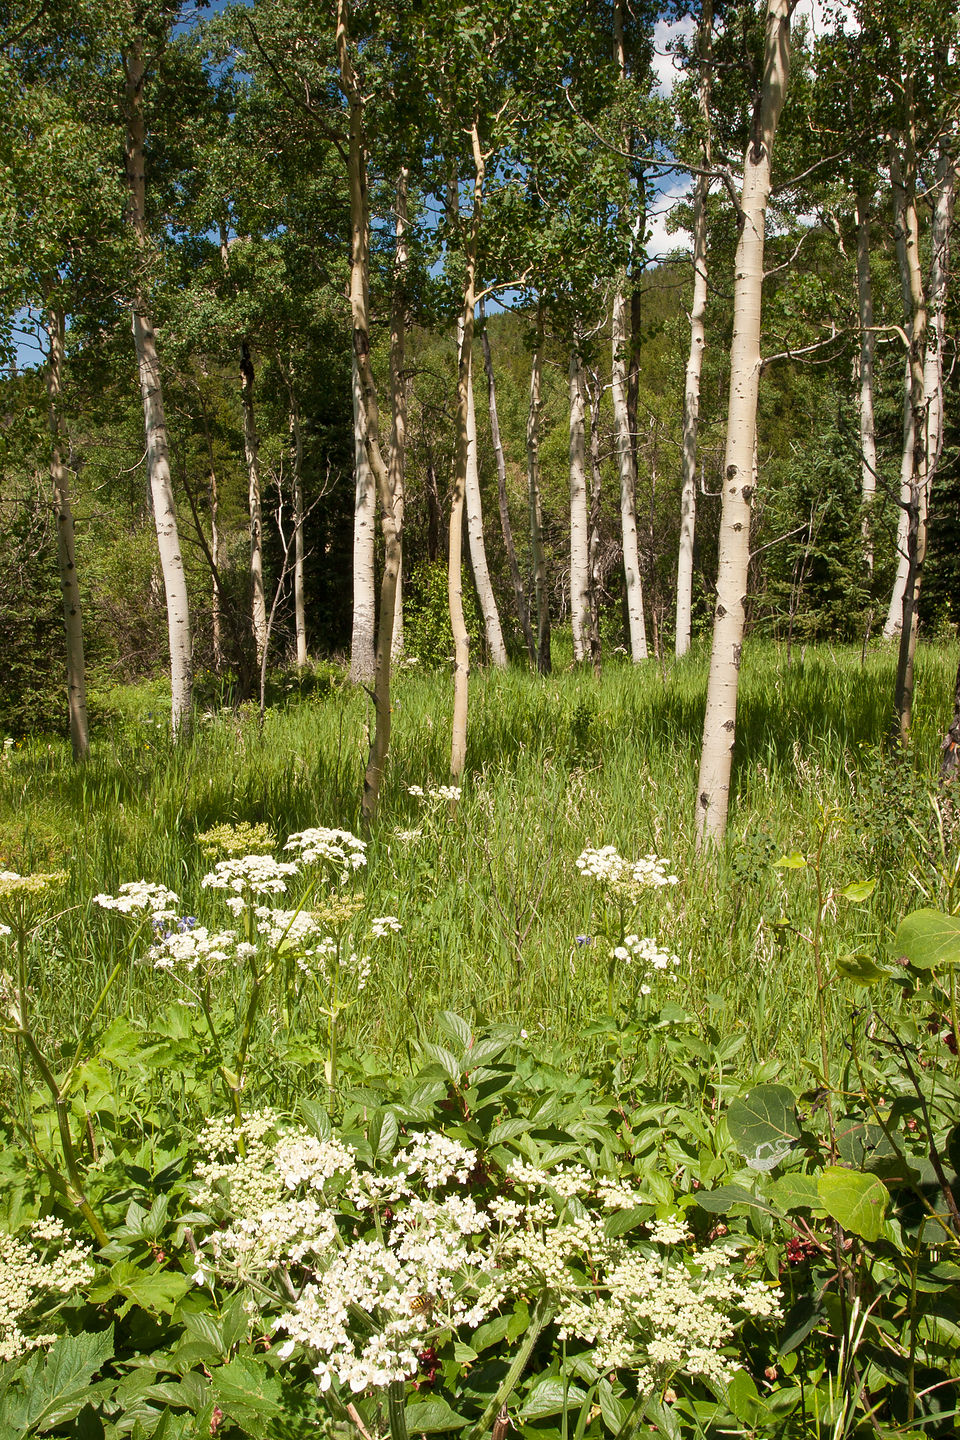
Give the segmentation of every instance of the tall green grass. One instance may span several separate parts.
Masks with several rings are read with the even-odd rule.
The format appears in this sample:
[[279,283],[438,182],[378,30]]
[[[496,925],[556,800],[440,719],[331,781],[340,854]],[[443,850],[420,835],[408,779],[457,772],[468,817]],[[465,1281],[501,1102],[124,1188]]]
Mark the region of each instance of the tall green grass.
[[[449,677],[405,671],[395,681],[392,751],[363,884],[370,915],[396,913],[404,924],[348,1023],[352,1048],[385,1063],[401,1063],[408,1040],[428,1031],[436,1008],[516,1023],[576,1063],[587,1027],[606,1004],[606,949],[575,938],[596,935],[600,921],[574,860],[586,844],[614,844],[628,858],[654,851],[669,858],[681,884],[646,903],[633,925],[667,944],[684,962],[672,994],[703,1028],[744,1035],[743,1066],[776,1061],[791,1078],[801,1078],[815,1020],[808,947],[802,937],[812,911],[809,873],[776,869],[779,854],[811,850],[826,825],[825,870],[837,886],[874,875],[879,883],[868,905],[856,909],[839,900],[826,926],[832,951],[884,947],[899,916],[935,894],[939,840],[932,803],[940,735],[947,722],[956,661],[947,647],[922,646],[918,658],[914,738],[911,756],[894,762],[885,751],[893,691],[894,654],[822,647],[794,653],[792,665],[773,645],[756,643],[744,653],[729,839],[722,851],[697,860],[693,830],[696,776],[706,683],[704,655],[677,663],[607,664],[601,678],[567,669],[545,680],[518,670],[477,674],[471,680],[467,776],[457,813],[437,812],[427,822],[407,787],[446,781],[452,699]],[[359,804],[372,710],[364,691],[344,688],[267,712],[262,730],[255,713],[206,713],[188,747],[170,744],[156,688],[122,693],[112,721],[95,733],[90,761],[77,768],[60,742],[28,741],[0,769],[0,861],[21,872],[61,865],[70,872],[63,913],[37,935],[37,1005],[52,1041],[74,1040],[123,942],[116,921],[91,905],[91,896],[133,879],[156,879],[176,889],[194,914],[210,914],[215,903],[199,883],[208,866],[195,836],[219,821],[266,822],[281,843],[288,833],[319,823],[359,831]],[[152,1023],[178,992],[133,954],[113,1005],[139,1022]],[[839,1045],[851,994],[839,980],[829,995]],[[319,998],[306,1000],[297,1021],[308,1035],[320,1024]],[[273,1022],[268,1011],[262,1018],[264,1054]]]

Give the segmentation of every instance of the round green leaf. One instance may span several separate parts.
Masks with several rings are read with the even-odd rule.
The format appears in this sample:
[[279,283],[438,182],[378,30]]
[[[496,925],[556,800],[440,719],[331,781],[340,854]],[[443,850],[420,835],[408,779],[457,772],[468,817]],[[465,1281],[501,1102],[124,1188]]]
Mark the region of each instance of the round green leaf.
[[828,1166],[818,1175],[817,1188],[820,1200],[829,1215],[845,1229],[867,1240],[877,1240],[882,1232],[889,1195],[885,1186],[875,1176],[837,1166]]
[[897,956],[905,956],[913,966],[922,969],[932,969],[938,966],[960,964],[960,916],[950,915],[926,907],[909,915],[899,925],[894,942],[894,951]]
[[773,1084],[756,1086],[745,1096],[733,1101],[728,1111],[727,1122],[732,1140],[751,1168],[760,1171],[770,1170],[788,1154],[800,1134],[795,1115],[795,1097],[787,1087]]

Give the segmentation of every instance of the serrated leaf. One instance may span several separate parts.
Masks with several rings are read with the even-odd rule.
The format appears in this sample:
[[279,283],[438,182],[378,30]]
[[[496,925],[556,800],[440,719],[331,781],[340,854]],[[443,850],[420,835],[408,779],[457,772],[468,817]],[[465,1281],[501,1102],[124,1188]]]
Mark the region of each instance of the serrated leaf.
[[227,1365],[213,1372],[211,1384],[219,1405],[239,1423],[243,1423],[243,1412],[252,1411],[259,1416],[277,1416],[283,1412],[281,1383],[269,1373],[264,1365],[244,1356],[238,1356]]
[[470,1025],[460,1016],[453,1012],[447,1011],[442,1011],[437,1014],[436,1021],[438,1026],[447,1038],[459,1044],[464,1051],[470,1046],[472,1031]]
[[909,915],[900,923],[895,936],[893,948],[896,956],[905,956],[912,965],[920,969],[932,969],[938,966],[960,964],[960,916],[949,915],[926,907]]
[[25,1429],[48,1430],[75,1418],[90,1400],[92,1377],[114,1354],[113,1331],[112,1326],[107,1331],[59,1336],[26,1386],[27,1409],[23,1417]]
[[820,1200],[829,1215],[845,1229],[867,1240],[877,1240],[882,1233],[889,1194],[883,1183],[874,1176],[839,1166],[827,1166],[818,1176],[817,1184]]

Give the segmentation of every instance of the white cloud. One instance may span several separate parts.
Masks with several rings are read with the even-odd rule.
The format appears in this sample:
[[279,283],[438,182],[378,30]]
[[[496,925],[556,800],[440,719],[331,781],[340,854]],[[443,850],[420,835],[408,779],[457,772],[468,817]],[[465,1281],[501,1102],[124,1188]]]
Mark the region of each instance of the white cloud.
[[664,188],[650,198],[647,215],[647,226],[649,237],[646,248],[649,259],[655,261],[664,259],[675,251],[689,251],[692,245],[690,232],[682,228],[668,232],[668,218],[678,203],[689,196],[693,187],[691,176],[673,177],[665,183]]
[[667,48],[670,41],[679,37],[690,38],[695,33],[696,25],[693,16],[688,16],[677,22],[656,21],[653,36],[654,50],[653,67],[657,80],[657,91],[664,95],[669,94],[680,72],[675,62],[676,58]]

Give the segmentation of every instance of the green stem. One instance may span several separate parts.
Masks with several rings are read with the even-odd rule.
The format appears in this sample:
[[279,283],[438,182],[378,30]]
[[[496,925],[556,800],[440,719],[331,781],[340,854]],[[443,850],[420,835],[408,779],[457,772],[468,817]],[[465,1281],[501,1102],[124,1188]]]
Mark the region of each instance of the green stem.
[[549,1297],[543,1297],[535,1306],[524,1341],[496,1394],[488,1404],[480,1419],[467,1436],[467,1440],[477,1440],[486,1433],[502,1406],[509,1398],[527,1366],[541,1332],[552,1319],[555,1311],[555,1306]]
[[65,1097],[69,1092],[70,1086],[74,1072],[79,1063],[84,1046],[94,1022],[117,978],[121,970],[122,962],[117,962],[107,980],[85,1024],[76,1048],[73,1060],[66,1073],[60,1090]]
[[77,1207],[83,1215],[100,1246],[105,1246],[110,1242],[107,1233],[89,1203],[84,1192],[70,1129],[66,1102],[52,1070],[32,1034],[28,1030],[20,1028],[19,1035],[29,1052],[54,1102],[65,1164]]
[[234,1121],[238,1134],[238,1151],[242,1158],[245,1154],[245,1145],[241,1131],[242,1121],[242,1112],[240,1096],[249,1045],[259,1003],[261,984],[254,960],[248,962],[252,979],[251,991],[245,1013],[232,1082],[228,1079],[234,1112]]
[[405,1385],[403,1381],[392,1381],[388,1390],[388,1399],[389,1421],[391,1440],[408,1440],[408,1435],[405,1416]]

